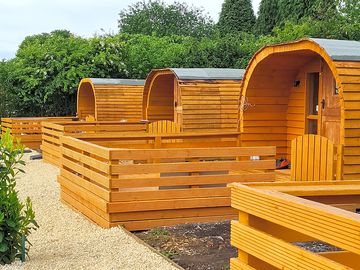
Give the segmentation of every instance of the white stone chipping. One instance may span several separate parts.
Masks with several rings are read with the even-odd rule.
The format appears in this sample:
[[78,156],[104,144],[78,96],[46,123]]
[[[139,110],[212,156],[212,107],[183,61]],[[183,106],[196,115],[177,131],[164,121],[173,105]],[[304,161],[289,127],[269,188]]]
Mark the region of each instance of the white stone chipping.
[[24,199],[27,195],[31,197],[36,215],[36,219],[39,224],[40,228],[32,233],[30,240],[33,245],[30,251],[30,258],[25,263],[17,262],[9,266],[0,266],[0,269],[28,269],[39,270],[94,269],[99,270],[104,269],[109,270],[113,269],[128,270],[168,270],[178,269],[162,257],[155,253],[149,248],[143,245],[130,236],[121,228],[103,229],[91,222],[79,213],[60,202],[59,197],[59,186],[56,180],[59,169],[40,160],[30,161],[29,157],[33,154],[26,154],[24,158],[27,164],[25,168],[26,174],[21,175],[17,183],[20,197]]

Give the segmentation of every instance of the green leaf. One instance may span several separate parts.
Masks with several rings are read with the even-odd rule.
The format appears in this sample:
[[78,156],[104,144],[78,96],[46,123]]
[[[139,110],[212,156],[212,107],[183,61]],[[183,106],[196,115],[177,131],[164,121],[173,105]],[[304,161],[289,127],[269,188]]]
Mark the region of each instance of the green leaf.
[[0,243],[0,252],[6,252],[8,249],[9,248],[7,244],[5,243]]
[[10,220],[6,220],[7,225],[12,228],[14,228],[16,225],[14,221]]
[[1,230],[0,232],[0,244],[3,240],[4,238],[4,234]]

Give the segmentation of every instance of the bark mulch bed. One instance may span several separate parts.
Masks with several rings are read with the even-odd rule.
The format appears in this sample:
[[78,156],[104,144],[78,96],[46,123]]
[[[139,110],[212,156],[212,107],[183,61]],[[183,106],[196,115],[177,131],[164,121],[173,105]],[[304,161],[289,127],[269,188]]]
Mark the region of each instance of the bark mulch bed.
[[177,225],[179,226],[156,228],[148,231],[138,232],[135,235],[153,247],[165,256],[169,258],[182,267],[187,270],[193,269],[200,270],[225,270],[229,269],[229,258],[237,256],[237,250],[230,246],[230,222],[205,223],[196,223]]
[[[197,223],[185,224],[169,227],[164,227],[152,229],[148,231],[136,232],[135,235],[160,252],[160,253],[169,258],[177,264],[187,270],[229,270],[229,259],[237,256],[237,250],[230,245],[230,221],[223,222],[207,223]],[[294,244],[304,249],[314,252],[334,251],[339,249],[321,242],[300,242]]]

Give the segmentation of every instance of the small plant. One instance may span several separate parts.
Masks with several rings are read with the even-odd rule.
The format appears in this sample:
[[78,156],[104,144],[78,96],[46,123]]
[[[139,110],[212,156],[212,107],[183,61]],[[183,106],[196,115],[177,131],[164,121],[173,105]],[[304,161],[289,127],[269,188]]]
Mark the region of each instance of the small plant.
[[161,254],[166,257],[170,259],[172,259],[177,255],[179,254],[175,251],[161,251]]
[[24,203],[19,200],[17,191],[16,190],[16,178],[19,173],[25,173],[21,168],[26,163],[22,160],[24,147],[19,142],[14,146],[12,135],[11,137],[9,130],[6,133],[1,135],[0,144],[0,264],[3,265],[12,263],[16,258],[20,258],[23,262],[25,259],[25,254],[28,255],[29,247],[25,247],[25,241],[31,246],[31,243],[26,239],[32,230],[36,230],[38,226],[35,220],[34,221],[35,216],[30,198],[27,198]]
[[162,228],[154,228],[150,230],[149,233],[154,236],[159,236],[168,235],[169,233],[168,231]]

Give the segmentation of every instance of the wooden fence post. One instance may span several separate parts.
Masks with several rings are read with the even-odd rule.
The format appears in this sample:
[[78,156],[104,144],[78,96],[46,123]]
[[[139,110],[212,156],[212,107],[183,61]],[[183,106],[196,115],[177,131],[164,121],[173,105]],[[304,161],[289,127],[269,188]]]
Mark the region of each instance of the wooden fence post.
[[[239,211],[239,223],[248,226],[249,224],[249,214],[245,212]],[[247,265],[248,263],[248,253],[245,252],[241,250],[238,250],[238,260]]]

